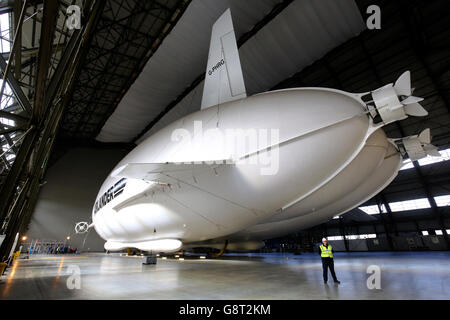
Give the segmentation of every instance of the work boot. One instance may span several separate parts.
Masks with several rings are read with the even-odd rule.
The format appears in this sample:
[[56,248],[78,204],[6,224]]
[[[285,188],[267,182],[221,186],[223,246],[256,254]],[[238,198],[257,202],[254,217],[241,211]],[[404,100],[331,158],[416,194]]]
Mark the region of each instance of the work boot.
[[338,280],[334,280],[335,285],[336,284],[340,284],[341,282]]

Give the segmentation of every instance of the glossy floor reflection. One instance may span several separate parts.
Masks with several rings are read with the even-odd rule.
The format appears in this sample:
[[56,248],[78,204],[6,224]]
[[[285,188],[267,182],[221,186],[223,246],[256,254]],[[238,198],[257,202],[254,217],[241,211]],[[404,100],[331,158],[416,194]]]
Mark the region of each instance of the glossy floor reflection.
[[[420,252],[416,253],[336,253],[335,264],[337,275],[342,284],[336,287],[333,283],[323,285],[320,258],[317,254],[294,255],[290,254],[255,254],[227,255],[220,259],[212,260],[193,257],[181,261],[174,259],[158,260],[158,265],[143,266],[140,258],[115,255],[94,254],[74,256],[34,256],[28,260],[18,260],[0,280],[0,299],[450,299],[450,252]],[[368,290],[367,285],[367,267],[374,264],[381,268],[381,290]],[[80,272],[80,289],[76,289],[77,272]]]

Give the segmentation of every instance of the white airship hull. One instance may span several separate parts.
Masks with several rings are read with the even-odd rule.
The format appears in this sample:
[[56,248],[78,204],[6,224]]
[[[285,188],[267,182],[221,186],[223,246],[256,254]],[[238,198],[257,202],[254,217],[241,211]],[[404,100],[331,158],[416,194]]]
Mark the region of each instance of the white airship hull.
[[[129,180],[123,193],[92,216],[96,230],[105,239],[118,242],[138,242],[162,239],[179,239],[186,243],[211,239],[227,236],[271,218],[276,220],[288,219],[325,206],[341,197],[369,176],[385,156],[388,143],[384,135],[373,143],[380,145],[371,148],[357,172],[333,185],[333,181],[362,151],[368,138],[375,130],[370,118],[364,113],[364,105],[358,96],[331,89],[306,88],[271,92],[200,111],[181,119],[149,138],[128,155],[115,169],[127,163],[156,163],[198,161],[198,155],[192,153],[189,145],[184,146],[180,141],[171,141],[172,132],[181,127],[194,134],[194,121],[206,122],[203,131],[214,125],[224,131],[228,129],[255,129],[259,130],[279,128],[278,171],[275,175],[261,175],[261,169],[268,168],[260,164],[240,164],[220,166],[214,170],[210,169],[193,170],[179,174],[170,182],[170,187],[153,187],[147,182]],[[204,151],[202,159],[228,159],[230,155],[219,154],[222,149],[204,145],[199,148]],[[140,189],[146,182],[151,190],[137,198],[133,199],[133,189]],[[109,177],[100,191],[99,196],[119,179]],[[156,154],[149,154],[148,150],[163,150]],[[272,142],[267,140],[267,145],[259,146],[263,150]],[[282,214],[276,213],[288,206]],[[318,192],[322,189],[326,190],[322,195]],[[241,155],[231,155],[237,158]]]
[[[426,112],[411,95],[410,75],[407,71],[397,82],[370,93],[374,101],[367,104],[361,99],[365,94],[353,94],[338,90],[322,88],[301,88],[273,91],[247,97],[229,9],[213,27],[212,37],[201,110],[178,120],[146,139],[121,161],[111,173],[101,188],[93,208],[92,225],[104,240],[106,250],[120,250],[126,247],[135,247],[142,250],[168,252],[199,245],[216,247],[230,239],[230,248],[256,248],[263,244],[261,240],[283,235],[317,224],[356,207],[384,188],[397,174],[402,158],[396,147],[388,140],[381,128],[385,124],[411,116],[424,116]],[[372,119],[378,115],[382,120],[375,125]],[[414,140],[422,147],[419,137]]]

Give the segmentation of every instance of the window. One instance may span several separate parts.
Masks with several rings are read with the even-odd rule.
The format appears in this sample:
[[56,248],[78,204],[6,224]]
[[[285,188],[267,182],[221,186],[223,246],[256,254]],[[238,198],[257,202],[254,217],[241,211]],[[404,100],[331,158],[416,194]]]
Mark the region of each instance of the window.
[[365,235],[360,235],[360,238],[363,239],[369,239],[378,237],[375,235],[377,234],[363,234]]
[[[365,206],[359,207],[359,209],[366,213],[370,215],[379,214],[380,212],[378,205],[372,205],[370,206]],[[384,205],[381,205],[381,208],[382,212],[386,213],[387,212]]]
[[[418,162],[420,166],[425,166],[431,164],[437,163],[450,160],[450,149],[444,149],[446,150],[439,151],[441,155],[440,157],[434,157],[428,156],[425,158],[419,160]],[[401,169],[399,170],[405,170],[410,169],[414,167],[413,164],[410,159],[408,159],[403,162],[404,163]]]
[[427,198],[421,198],[423,199],[407,200],[408,201],[393,202],[389,203],[392,212],[396,212],[412,210],[429,208],[431,207],[429,202]]
[[10,40],[10,33],[9,31],[10,21],[8,12],[0,15],[0,29],[2,34],[2,38],[0,40],[0,51],[3,52],[9,52],[10,50],[11,44],[9,38]]
[[348,235],[347,234],[346,239],[350,240],[363,239],[376,238],[376,234],[363,234],[359,235]]
[[401,170],[405,170],[413,168],[414,166],[411,160],[409,159],[403,161],[403,165],[400,170],[401,172]]
[[[10,19],[10,13],[4,13],[0,15],[0,53],[9,53],[11,48]],[[13,94],[9,85],[10,84],[5,84],[4,90],[4,94],[0,103],[0,109],[4,109],[14,103]],[[9,127],[15,127],[15,121],[5,118],[0,118],[0,123]],[[3,79],[0,79],[0,87],[2,84]]]
[[341,236],[331,236],[327,238],[329,240],[327,241],[332,241],[343,240],[343,237]]
[[441,207],[450,206],[450,195],[442,195],[444,196],[440,196],[434,197],[434,198],[438,207]]
[[422,231],[422,235],[427,236],[429,235],[428,231]]
[[369,206],[365,206],[361,207],[358,208],[367,214],[371,215],[378,214],[380,213],[379,209],[377,205],[373,205]]

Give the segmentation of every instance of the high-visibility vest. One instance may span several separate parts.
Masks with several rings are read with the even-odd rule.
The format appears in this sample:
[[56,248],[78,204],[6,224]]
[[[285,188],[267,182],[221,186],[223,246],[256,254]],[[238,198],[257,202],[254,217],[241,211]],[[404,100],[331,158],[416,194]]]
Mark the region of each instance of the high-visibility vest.
[[332,250],[332,246],[329,244],[328,243],[328,247],[323,246],[325,245],[320,245],[321,253],[321,257],[324,258],[333,258]]

